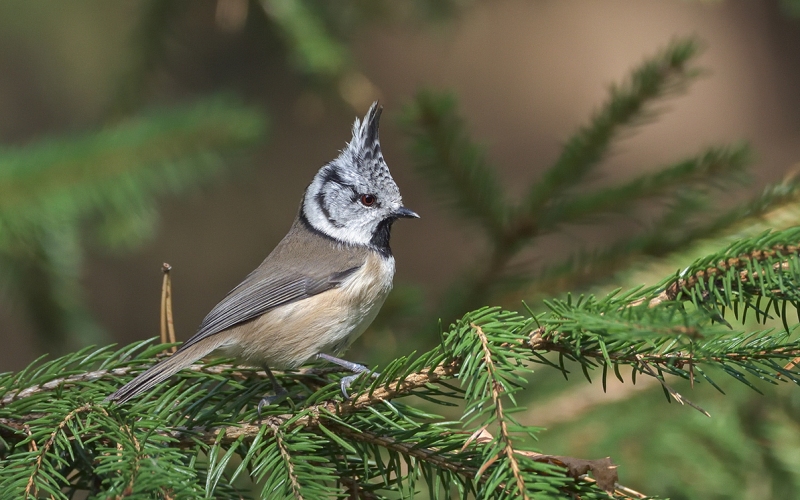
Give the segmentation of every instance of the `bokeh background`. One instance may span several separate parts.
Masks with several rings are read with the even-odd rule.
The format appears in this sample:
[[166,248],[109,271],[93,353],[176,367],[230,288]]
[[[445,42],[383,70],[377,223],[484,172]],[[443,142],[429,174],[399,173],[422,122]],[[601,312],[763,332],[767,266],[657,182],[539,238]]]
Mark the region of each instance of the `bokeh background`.
[[[309,179],[348,141],[352,120],[379,98],[385,109],[381,130],[383,151],[408,207],[423,215],[420,221],[399,221],[391,240],[397,263],[396,290],[375,327],[359,340],[348,357],[375,365],[437,342],[436,319],[450,320],[463,311],[443,307],[460,278],[483,265],[490,248],[484,238],[441,203],[440,193],[421,176],[409,151],[413,140],[400,118],[421,89],[452,91],[471,138],[484,145],[487,161],[498,171],[509,197],[517,197],[557,159],[565,142],[607,98],[610,83],[623,81],[630,69],[678,37],[695,36],[705,48],[698,61],[705,74],[684,93],[661,103],[647,124],[625,134],[589,180],[589,187],[607,186],[715,145],[748,141],[753,151],[747,182],[710,202],[721,208],[749,198],[793,171],[800,158],[800,23],[796,3],[754,0],[724,1],[417,1],[404,2],[268,0],[140,1],[112,2],[82,0],[78,2],[0,2],[0,220],[0,371],[19,371],[41,354],[60,354],[90,343],[126,343],[158,335],[162,261],[173,265],[174,316],[179,340],[189,338],[208,310],[262,260],[288,229]],[[748,462],[748,447],[725,448],[693,463],[689,487],[675,486],[682,476],[636,462],[649,448],[607,423],[660,404],[665,421],[681,419],[689,426],[706,426],[686,409],[666,404],[657,388],[625,393],[576,409],[587,386],[549,383],[548,398],[567,390],[566,408],[549,403],[539,416],[541,424],[555,429],[542,439],[552,452],[612,455],[622,465],[620,477],[647,491],[682,498],[789,498],[800,472],[800,457],[788,448],[795,424],[785,424],[776,460],[752,458],[762,470],[776,475],[772,482],[735,473]],[[647,225],[637,219],[570,226],[543,237],[523,254],[525,264],[540,270],[567,253],[596,250]],[[687,434],[672,428],[628,427],[657,437],[667,456],[679,455]],[[748,394],[719,400],[720,411],[742,415],[737,430],[762,406]],[[485,303],[517,308],[522,297],[538,310],[544,289],[485,295]],[[704,462],[716,464],[707,475],[697,471]],[[636,208],[644,215],[659,208],[646,204]],[[635,274],[655,282],[662,274]]]

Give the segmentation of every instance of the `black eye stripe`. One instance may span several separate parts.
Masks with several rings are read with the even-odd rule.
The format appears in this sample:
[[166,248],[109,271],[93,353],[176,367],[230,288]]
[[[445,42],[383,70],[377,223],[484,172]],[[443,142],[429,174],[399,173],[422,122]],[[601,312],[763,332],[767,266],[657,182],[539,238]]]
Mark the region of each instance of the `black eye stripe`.
[[332,168],[329,168],[323,177],[323,185],[329,183],[334,183],[339,185],[352,191],[354,196],[358,195],[357,191],[354,185],[348,183],[343,180],[336,169]]
[[333,218],[328,207],[327,200],[325,195],[323,191],[321,191],[316,194],[315,199],[319,208],[323,215],[332,226],[339,228],[344,227],[344,225],[338,221]]

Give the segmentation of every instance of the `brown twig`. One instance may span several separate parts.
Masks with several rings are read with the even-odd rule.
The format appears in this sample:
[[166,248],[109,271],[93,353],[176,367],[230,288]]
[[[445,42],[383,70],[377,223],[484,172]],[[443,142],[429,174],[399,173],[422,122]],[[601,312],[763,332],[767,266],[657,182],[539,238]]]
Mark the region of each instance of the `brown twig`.
[[[176,343],[176,338],[174,327],[172,304],[171,277],[170,273],[172,266],[167,263],[163,263],[162,267],[163,279],[162,286],[161,309],[161,340],[162,344],[171,343]],[[173,346],[168,350],[172,353],[176,352],[178,346]]]

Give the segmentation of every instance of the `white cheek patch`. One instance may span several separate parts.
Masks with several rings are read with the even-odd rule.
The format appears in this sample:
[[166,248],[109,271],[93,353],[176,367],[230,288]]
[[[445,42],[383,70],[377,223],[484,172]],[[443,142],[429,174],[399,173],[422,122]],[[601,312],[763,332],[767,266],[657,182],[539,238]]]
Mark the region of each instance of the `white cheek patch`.
[[359,245],[369,245],[372,235],[371,229],[366,224],[358,224],[356,220],[349,223],[344,223],[340,226],[334,225],[324,212],[316,195],[319,192],[318,179],[315,179],[314,183],[309,187],[303,203],[303,210],[309,224],[315,229],[337,240],[347,243]]

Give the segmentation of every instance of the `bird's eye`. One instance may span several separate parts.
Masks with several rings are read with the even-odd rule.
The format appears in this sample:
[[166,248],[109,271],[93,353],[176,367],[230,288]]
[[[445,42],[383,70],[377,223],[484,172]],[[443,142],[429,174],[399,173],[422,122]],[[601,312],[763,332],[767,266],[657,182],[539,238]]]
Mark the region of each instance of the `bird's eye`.
[[376,201],[376,197],[374,195],[368,194],[365,194],[361,195],[360,200],[361,204],[367,207],[374,205]]

